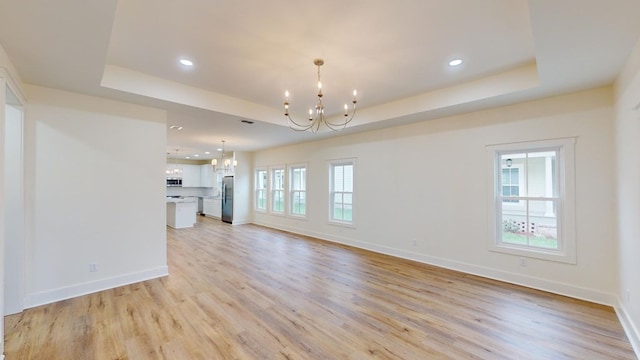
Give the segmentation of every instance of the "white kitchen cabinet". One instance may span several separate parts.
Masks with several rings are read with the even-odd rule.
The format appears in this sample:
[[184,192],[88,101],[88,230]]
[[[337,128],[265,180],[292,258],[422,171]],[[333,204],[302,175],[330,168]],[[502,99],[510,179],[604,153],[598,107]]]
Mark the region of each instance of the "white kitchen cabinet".
[[216,182],[216,178],[215,174],[213,170],[213,166],[209,164],[205,164],[207,165],[200,165],[200,171],[201,187],[204,187],[211,188],[215,187]]
[[188,165],[184,164],[182,167],[182,187],[202,187],[201,182],[200,165]]
[[205,215],[217,218],[221,218],[221,199],[219,198],[205,198],[203,201],[203,211]]

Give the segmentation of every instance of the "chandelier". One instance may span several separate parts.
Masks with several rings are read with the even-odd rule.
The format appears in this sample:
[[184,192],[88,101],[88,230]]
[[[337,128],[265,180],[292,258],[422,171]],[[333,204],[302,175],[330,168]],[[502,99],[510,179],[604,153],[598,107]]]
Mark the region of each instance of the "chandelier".
[[[174,176],[174,177],[182,175],[182,168],[181,170],[178,166],[178,153],[179,149],[176,149],[176,154],[174,160],[174,168],[172,169],[168,169],[166,170],[166,174],[170,176]],[[166,154],[169,155],[169,153]]]
[[215,172],[229,173],[233,173],[238,163],[235,159],[235,154],[233,159],[229,158],[225,158],[225,140],[222,140],[222,148],[218,150],[221,151],[219,158],[215,158],[211,160],[211,164],[213,167]]
[[349,114],[349,109],[347,104],[344,105],[344,117],[343,121],[332,121],[325,117],[325,111],[322,99],[323,95],[322,90],[322,85],[320,75],[320,67],[324,64],[324,60],[315,58],[314,63],[317,67],[317,74],[318,80],[317,84],[318,90],[317,97],[318,99],[314,109],[309,109],[309,117],[307,123],[299,123],[292,119],[289,113],[290,100],[288,91],[285,92],[285,99],[284,103],[285,117],[287,118],[289,127],[293,130],[298,131],[305,131],[310,130],[315,133],[317,132],[322,124],[331,130],[335,131],[344,129],[349,122],[351,122],[356,112],[357,97],[357,91],[353,90],[353,96],[352,103],[353,105],[351,114]]

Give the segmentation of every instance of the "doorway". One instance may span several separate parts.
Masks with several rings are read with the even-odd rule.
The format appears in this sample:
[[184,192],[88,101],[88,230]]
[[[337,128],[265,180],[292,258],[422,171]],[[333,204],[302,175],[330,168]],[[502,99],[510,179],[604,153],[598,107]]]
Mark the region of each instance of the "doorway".
[[5,278],[4,287],[4,316],[20,312],[24,309],[25,289],[25,231],[24,227],[25,221],[24,192],[24,148],[23,144],[24,134],[24,110],[23,105],[18,99],[9,86],[6,86],[4,131],[2,131],[4,138],[4,200],[5,248],[4,271]]

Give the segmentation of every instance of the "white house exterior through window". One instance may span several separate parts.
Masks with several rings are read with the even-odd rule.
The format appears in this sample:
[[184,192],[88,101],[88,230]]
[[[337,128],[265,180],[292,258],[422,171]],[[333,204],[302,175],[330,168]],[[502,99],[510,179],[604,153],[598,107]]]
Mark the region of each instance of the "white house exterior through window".
[[285,208],[285,171],[283,167],[271,168],[271,177],[270,181],[271,189],[271,207],[270,209],[272,213],[280,214],[284,214]]
[[255,209],[259,211],[267,211],[267,205],[268,201],[267,196],[267,170],[263,169],[257,169],[256,172],[255,185],[256,183],[255,190]]
[[349,160],[334,161],[330,162],[330,211],[329,218],[330,222],[339,224],[352,225],[354,221],[354,179],[355,159],[347,159]]
[[297,217],[306,217],[307,211],[307,198],[306,194],[307,186],[307,169],[306,165],[291,165],[289,168],[289,215]]

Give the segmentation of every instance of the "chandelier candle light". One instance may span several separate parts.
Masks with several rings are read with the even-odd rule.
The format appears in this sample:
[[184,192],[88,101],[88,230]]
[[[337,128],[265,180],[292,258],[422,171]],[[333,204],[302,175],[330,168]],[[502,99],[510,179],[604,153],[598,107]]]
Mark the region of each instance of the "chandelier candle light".
[[[226,172],[233,173],[235,168],[238,164],[237,160],[225,159],[225,140],[222,140],[222,146],[219,160],[215,158],[211,160],[211,164],[216,172]],[[217,165],[220,163],[220,166]]]
[[357,97],[357,91],[353,90],[353,97],[352,101],[353,107],[351,115],[349,115],[349,109],[347,104],[344,105],[344,120],[340,122],[331,121],[325,117],[324,106],[322,100],[323,95],[322,90],[322,85],[320,77],[320,68],[325,62],[321,59],[315,59],[314,63],[318,68],[317,73],[318,81],[317,85],[318,89],[317,98],[318,98],[315,109],[309,109],[309,114],[308,123],[304,124],[300,124],[292,119],[289,113],[290,100],[288,91],[285,92],[285,99],[284,104],[285,116],[288,120],[289,127],[293,130],[298,131],[305,131],[310,130],[315,133],[317,132],[322,124],[331,130],[335,131],[344,129],[349,122],[351,122],[356,112]]
[[[176,149],[176,154],[174,160],[174,168],[172,169],[167,169],[166,172],[167,175],[176,176],[178,176],[182,174],[182,170],[178,167],[178,153],[179,149]],[[169,155],[169,153],[166,154]]]

